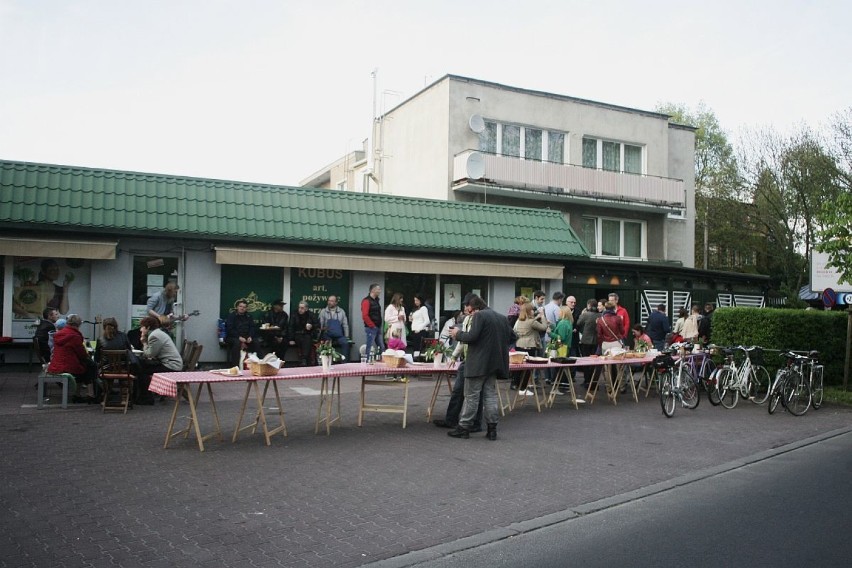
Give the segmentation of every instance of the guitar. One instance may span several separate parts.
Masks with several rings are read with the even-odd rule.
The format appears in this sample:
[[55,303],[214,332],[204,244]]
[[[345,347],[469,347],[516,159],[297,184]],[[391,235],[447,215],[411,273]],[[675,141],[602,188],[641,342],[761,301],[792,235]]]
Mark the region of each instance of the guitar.
[[159,318],[161,325],[164,329],[170,329],[173,324],[177,323],[181,323],[187,320],[191,317],[200,315],[200,310],[194,310],[193,312],[187,313],[180,316],[177,316],[172,313],[165,315],[159,316]]

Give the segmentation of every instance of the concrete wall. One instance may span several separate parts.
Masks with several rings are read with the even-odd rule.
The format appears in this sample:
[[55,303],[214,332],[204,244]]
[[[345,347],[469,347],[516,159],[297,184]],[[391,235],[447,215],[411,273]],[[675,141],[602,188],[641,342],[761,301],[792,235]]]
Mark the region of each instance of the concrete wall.
[[695,264],[695,182],[694,178],[695,174],[694,152],[695,136],[692,130],[674,127],[668,129],[670,141],[669,146],[669,177],[683,179],[686,193],[687,208],[685,217],[681,219],[669,218],[666,223],[665,242],[668,248],[668,259],[681,261],[685,267],[694,268]]
[[433,86],[386,115],[374,127],[374,138],[382,156],[375,164],[375,175],[380,179],[381,193],[396,195],[447,200],[448,182],[451,175],[447,137],[448,123],[448,83],[444,81]]

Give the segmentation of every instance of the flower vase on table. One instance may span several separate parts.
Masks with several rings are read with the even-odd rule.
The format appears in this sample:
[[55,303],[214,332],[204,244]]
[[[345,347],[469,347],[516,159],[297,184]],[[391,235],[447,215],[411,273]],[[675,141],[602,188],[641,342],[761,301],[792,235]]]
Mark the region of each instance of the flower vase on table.
[[330,371],[332,362],[337,361],[342,361],[343,359],[342,355],[335,350],[331,341],[323,341],[318,348],[318,354],[324,371]]
[[453,350],[440,342],[438,342],[429,347],[424,354],[426,361],[433,361],[434,367],[439,367],[443,364],[444,360],[450,357]]

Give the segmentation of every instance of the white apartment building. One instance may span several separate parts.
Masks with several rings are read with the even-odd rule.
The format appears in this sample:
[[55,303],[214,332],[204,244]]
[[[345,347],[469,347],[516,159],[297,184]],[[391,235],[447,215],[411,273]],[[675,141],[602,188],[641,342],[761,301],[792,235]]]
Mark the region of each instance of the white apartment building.
[[670,123],[668,115],[447,74],[375,119],[370,150],[357,166],[343,173],[338,166],[333,177],[325,169],[302,181],[302,185],[331,188],[348,187],[382,194],[559,210],[589,251],[589,260],[566,266],[565,290],[581,299],[605,296],[608,290],[618,290],[636,318],[643,318],[652,305],[662,302],[675,309],[693,301],[733,305],[736,292],[762,300],[761,278],[693,270],[695,232],[694,127]]

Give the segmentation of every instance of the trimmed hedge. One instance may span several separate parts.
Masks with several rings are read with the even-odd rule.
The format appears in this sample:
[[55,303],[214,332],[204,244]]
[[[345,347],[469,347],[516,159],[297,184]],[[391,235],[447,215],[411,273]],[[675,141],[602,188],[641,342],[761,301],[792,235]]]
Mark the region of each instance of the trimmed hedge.
[[847,328],[847,312],[811,310],[738,308],[718,308],[713,314],[711,342],[721,346],[758,345],[767,350],[765,354],[765,364],[772,377],[783,361],[777,352],[786,350],[803,351],[817,350],[820,354],[820,361],[825,367],[825,384],[842,384]]

